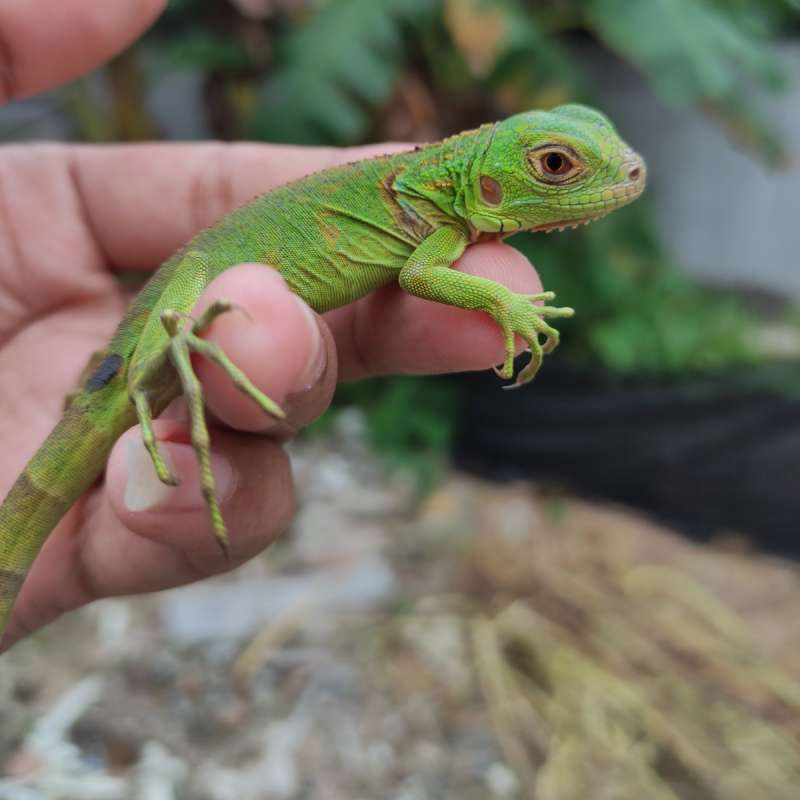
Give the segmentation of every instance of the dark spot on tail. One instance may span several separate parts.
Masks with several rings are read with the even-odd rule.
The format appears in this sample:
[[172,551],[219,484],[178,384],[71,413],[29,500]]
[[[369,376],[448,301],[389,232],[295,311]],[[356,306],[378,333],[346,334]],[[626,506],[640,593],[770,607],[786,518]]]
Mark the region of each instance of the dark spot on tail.
[[88,393],[100,390],[110,382],[118,372],[123,362],[123,358],[119,354],[113,353],[104,358],[100,363],[92,375],[86,380],[85,389]]

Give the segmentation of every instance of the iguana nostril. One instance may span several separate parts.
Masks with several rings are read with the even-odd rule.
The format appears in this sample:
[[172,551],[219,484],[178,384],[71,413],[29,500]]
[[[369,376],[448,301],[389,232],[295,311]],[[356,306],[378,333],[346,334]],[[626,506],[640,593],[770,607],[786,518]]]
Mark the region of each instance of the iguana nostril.
[[638,181],[641,175],[641,167],[637,166],[631,169],[628,175],[629,180],[634,181]]

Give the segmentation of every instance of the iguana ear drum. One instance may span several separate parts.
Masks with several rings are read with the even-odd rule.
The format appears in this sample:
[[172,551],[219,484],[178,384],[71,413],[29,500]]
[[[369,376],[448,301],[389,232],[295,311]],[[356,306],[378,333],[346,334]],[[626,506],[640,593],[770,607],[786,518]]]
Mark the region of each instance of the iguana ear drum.
[[496,206],[501,204],[503,199],[503,191],[501,186],[496,180],[489,176],[483,175],[480,179],[480,183],[481,199],[489,205]]

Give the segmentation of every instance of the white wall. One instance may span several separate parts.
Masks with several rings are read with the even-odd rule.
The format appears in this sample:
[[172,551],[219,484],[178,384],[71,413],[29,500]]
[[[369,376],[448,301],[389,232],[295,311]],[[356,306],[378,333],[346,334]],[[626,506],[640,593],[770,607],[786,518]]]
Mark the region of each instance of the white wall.
[[783,172],[774,172],[736,149],[723,132],[698,113],[672,111],[652,96],[632,69],[595,50],[582,56],[591,61],[598,94],[625,137],[646,157],[649,169],[649,194],[655,203],[665,239],[682,265],[701,279],[771,289],[800,299],[800,45],[793,43],[778,48],[793,77],[789,93],[758,98],[793,154],[793,164]]

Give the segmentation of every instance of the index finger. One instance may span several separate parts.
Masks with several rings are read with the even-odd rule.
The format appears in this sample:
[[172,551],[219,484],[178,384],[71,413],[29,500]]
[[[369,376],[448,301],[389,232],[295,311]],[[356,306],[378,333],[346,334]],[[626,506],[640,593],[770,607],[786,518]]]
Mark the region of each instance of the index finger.
[[60,166],[73,186],[87,226],[111,268],[126,269],[153,269],[201,230],[260,194],[308,174],[334,165],[409,147],[389,144],[345,149],[278,145],[205,143],[160,143],[136,145],[82,146],[59,149]]
[[88,71],[123,49],[143,32],[164,8],[167,0],[116,0],[112,3],[93,0],[5,0],[0,6],[0,103],[27,96],[72,79]]

